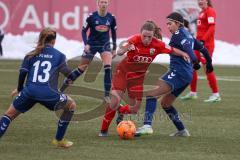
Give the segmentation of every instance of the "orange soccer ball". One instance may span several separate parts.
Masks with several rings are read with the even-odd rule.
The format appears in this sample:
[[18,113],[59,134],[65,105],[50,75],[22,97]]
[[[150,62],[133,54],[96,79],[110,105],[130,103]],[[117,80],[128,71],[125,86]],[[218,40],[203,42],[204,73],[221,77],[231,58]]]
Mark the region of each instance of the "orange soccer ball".
[[134,137],[136,130],[135,124],[131,121],[123,121],[119,123],[117,127],[117,132],[121,139],[125,139],[125,140],[134,138]]

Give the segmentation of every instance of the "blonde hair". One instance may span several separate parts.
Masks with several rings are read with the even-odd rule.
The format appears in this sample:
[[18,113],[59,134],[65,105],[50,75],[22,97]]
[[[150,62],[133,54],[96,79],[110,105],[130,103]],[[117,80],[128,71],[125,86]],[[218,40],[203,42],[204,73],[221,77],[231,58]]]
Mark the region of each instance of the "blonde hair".
[[[96,0],[97,4],[98,4],[100,0]],[[110,3],[110,0],[108,0],[108,3]]]
[[56,31],[54,29],[50,28],[45,28],[40,32],[38,40],[37,45],[33,51],[32,51],[28,54],[26,55],[30,58],[34,57],[35,56],[36,56],[41,53],[42,50],[45,46],[45,44],[49,43],[56,39]]

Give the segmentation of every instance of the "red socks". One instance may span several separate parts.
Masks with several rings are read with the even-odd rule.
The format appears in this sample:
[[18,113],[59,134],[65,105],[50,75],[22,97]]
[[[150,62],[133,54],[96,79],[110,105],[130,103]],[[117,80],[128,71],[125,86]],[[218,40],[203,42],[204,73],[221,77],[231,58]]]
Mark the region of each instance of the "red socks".
[[113,120],[114,117],[116,113],[116,110],[111,109],[110,106],[107,106],[104,117],[102,121],[102,125],[101,130],[103,132],[107,132],[112,120]]
[[218,90],[216,77],[214,73],[215,72],[210,72],[212,73],[207,73],[207,78],[209,85],[211,88],[213,93],[218,93]]
[[197,71],[194,70],[193,74],[193,78],[191,83],[190,86],[191,92],[197,92],[197,84],[198,76]]
[[[208,73],[206,74],[209,85],[213,93],[218,93],[218,89],[216,77],[214,73],[215,72],[210,72],[212,73]],[[196,71],[193,72],[193,77],[192,81],[190,85],[191,92],[197,92],[197,83],[198,75]]]

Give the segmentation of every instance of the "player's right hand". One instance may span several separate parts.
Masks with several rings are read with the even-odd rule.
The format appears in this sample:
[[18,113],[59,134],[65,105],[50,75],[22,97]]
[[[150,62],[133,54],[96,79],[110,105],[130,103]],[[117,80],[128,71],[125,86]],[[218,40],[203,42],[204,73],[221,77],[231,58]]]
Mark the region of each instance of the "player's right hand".
[[88,53],[90,52],[90,45],[86,44],[88,45],[85,45],[84,50],[87,54]]
[[127,49],[128,51],[132,51],[135,50],[135,46],[132,44],[130,44]]
[[184,53],[182,56],[183,59],[189,63],[191,62],[191,59],[188,54]]
[[14,89],[11,93],[12,98],[16,96],[18,94],[18,90],[16,89]]

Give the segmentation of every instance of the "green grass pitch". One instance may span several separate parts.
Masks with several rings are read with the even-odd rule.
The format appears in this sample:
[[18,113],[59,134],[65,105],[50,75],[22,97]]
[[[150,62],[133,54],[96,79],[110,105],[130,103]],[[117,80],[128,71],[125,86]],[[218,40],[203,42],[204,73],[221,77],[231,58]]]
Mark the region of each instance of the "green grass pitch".
[[[203,102],[211,93],[209,88],[205,79],[201,79],[198,84],[199,98],[193,101],[185,101],[177,100],[175,104],[176,108],[178,109],[185,124],[192,136],[188,138],[183,138],[169,137],[168,134],[174,132],[175,128],[166,116],[158,104],[158,107],[153,124],[154,133],[153,135],[136,138],[132,140],[120,140],[116,132],[116,125],[114,120],[110,128],[110,136],[106,138],[101,138],[97,136],[100,128],[102,117],[96,118],[91,120],[71,123],[68,130],[66,137],[74,142],[74,146],[69,149],[57,149],[49,143],[54,138],[57,125],[57,119],[53,112],[49,111],[40,105],[36,105],[33,109],[17,118],[10,126],[7,132],[0,140],[0,160],[99,160],[196,160],[239,160],[240,158],[240,96],[239,97],[240,89],[240,67],[234,66],[230,67],[222,66],[216,66],[215,71],[219,79],[218,82],[222,98],[221,102],[209,104]],[[9,106],[12,101],[10,95],[10,91],[16,87],[18,75],[18,68],[21,61],[6,61],[0,60],[0,114],[2,115]],[[100,101],[93,98],[88,98],[81,96],[73,95],[72,98],[76,100],[78,108],[77,112],[82,113],[99,105]],[[82,79],[77,80],[76,85],[90,86],[94,88],[102,89],[102,78],[100,75],[95,83],[84,83]],[[145,103],[143,102],[141,109],[138,116],[125,117],[134,120],[137,126],[141,126]],[[200,75],[205,76],[201,70]]]

